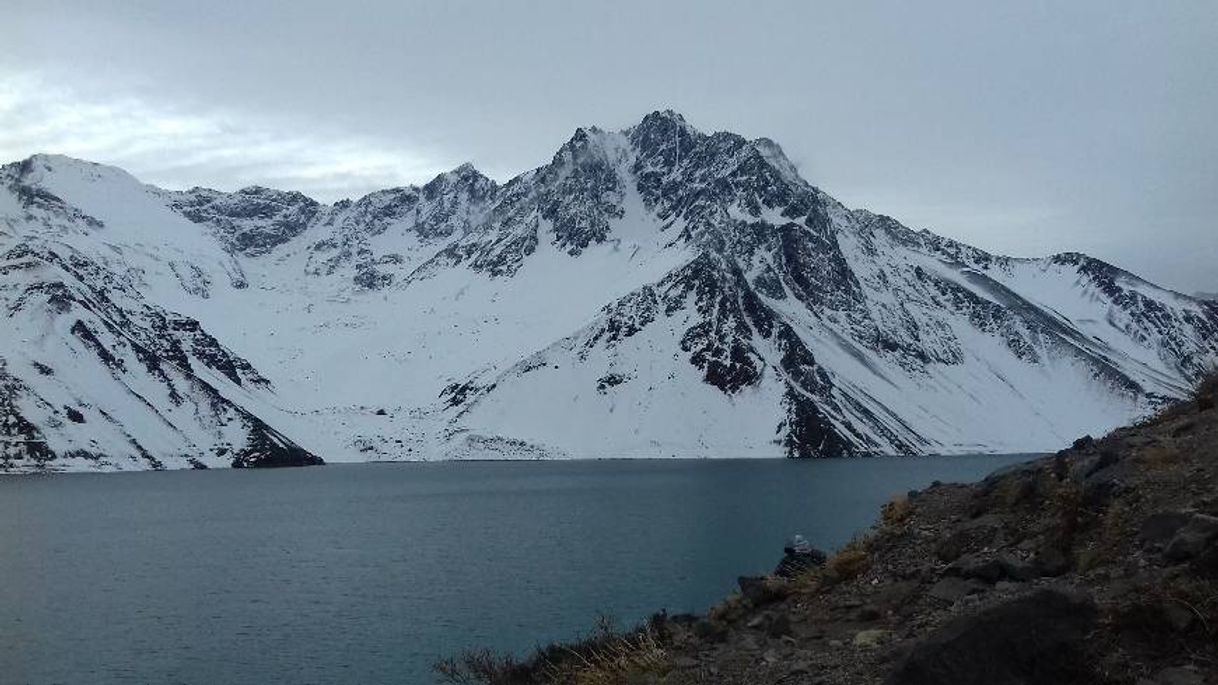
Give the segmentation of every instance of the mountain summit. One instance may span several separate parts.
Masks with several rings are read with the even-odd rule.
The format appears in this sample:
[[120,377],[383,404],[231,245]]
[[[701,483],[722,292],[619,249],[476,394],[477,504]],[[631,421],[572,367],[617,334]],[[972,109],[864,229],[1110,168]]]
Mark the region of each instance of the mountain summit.
[[496,457],[823,456],[1043,450],[1085,431],[1103,432],[1182,394],[1218,357],[1218,304],[1159,288],[1119,268],[1075,252],[1034,259],[997,256],[866,211],[849,209],[806,181],[774,141],[698,131],[676,112],[654,112],[626,131],[579,128],[547,164],[499,184],[465,164],[423,185],[389,189],[327,206],[297,193],[266,189],[169,191],[140,183],[119,169],[41,154],[0,168],[0,299],[9,323],[0,334],[0,466],[10,470],[253,465],[315,454],[330,460]]

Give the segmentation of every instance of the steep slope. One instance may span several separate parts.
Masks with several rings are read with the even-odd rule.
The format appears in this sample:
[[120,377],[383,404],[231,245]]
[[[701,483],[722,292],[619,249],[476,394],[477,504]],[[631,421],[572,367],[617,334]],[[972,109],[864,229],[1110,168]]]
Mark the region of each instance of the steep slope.
[[[0,242],[87,260],[120,280],[149,307],[194,320],[275,388],[225,395],[310,450],[334,459],[576,456],[802,456],[1049,449],[1080,430],[1103,431],[1179,396],[1218,356],[1218,306],[1156,287],[1111,265],[1074,253],[1033,260],[996,256],[840,203],[803,180],[775,142],[727,133],[703,134],[674,112],[655,112],[624,132],[578,129],[547,164],[498,185],[466,164],[420,187],[397,188],[326,206],[295,193],[264,189],[167,191],[141,184],[120,170],[45,155],[2,168],[8,195],[0,194]],[[37,210],[41,197],[55,210]]]
[[[646,207],[696,255],[688,263],[603,309],[597,322],[504,372],[472,380],[449,395],[465,423],[579,454],[777,454],[819,456],[851,453],[1047,449],[1081,426],[1099,431],[1116,415],[1132,416],[1179,392],[1215,357],[1218,334],[1213,307],[1161,289],[1082,254],[1027,261],[997,257],[934,236],[910,231],[888,218],[846,209],[799,178],[775,144],[722,133],[703,136],[672,113],[656,113],[626,134],[633,154],[628,166]],[[1093,401],[1079,404],[1060,391],[1065,382],[1087,388]],[[679,359],[657,365],[657,356],[676,352]]]
[[77,254],[34,249],[27,242],[0,255],[0,303],[6,314],[0,370],[0,468],[84,467],[109,469],[310,464],[321,462],[226,395],[240,396],[250,400],[269,389],[268,381],[202,329],[196,320],[158,310],[95,264]]
[[[261,404],[270,392],[270,383],[243,359],[233,354],[191,318],[169,312],[147,302],[139,291],[140,275],[100,264],[65,243],[26,235],[16,241],[11,223],[0,241],[0,305],[6,317],[0,340],[0,470],[61,469],[129,469],[312,464],[322,462],[242,406]],[[106,223],[68,206],[48,191],[30,192],[24,186],[10,185],[26,224],[51,228],[50,233],[72,241],[82,236],[72,230],[106,231]],[[180,281],[181,288],[197,290],[190,281]]]

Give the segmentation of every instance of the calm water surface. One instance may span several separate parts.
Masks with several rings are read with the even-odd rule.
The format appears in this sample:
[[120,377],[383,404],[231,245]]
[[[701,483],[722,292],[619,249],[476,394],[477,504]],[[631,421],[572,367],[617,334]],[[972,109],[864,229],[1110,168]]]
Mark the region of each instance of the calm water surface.
[[540,642],[573,637],[603,612],[630,624],[657,610],[702,611],[734,589],[736,575],[767,573],[777,561],[785,538],[799,531],[821,548],[835,548],[874,522],[879,506],[892,495],[939,480],[974,480],[1023,456],[810,461],[648,461],[372,464],[266,471],[224,471],[0,477],[0,683],[233,683],[432,683],[430,664],[438,657],[477,645],[521,652]]

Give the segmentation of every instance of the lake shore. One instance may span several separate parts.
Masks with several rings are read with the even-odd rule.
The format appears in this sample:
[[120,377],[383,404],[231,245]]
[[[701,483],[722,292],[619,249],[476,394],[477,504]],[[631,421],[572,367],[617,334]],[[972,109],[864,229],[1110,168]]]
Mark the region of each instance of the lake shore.
[[1096,441],[1086,436],[1055,455],[1001,470],[976,484],[938,484],[890,501],[873,531],[842,547],[822,566],[792,578],[741,578],[741,591],[702,615],[656,616],[634,632],[599,631],[580,643],[550,646],[522,661],[477,651],[438,665],[450,679],[496,683],[699,683],[914,684],[954,682],[1192,685],[1218,681],[1218,409],[1218,378],[1210,378],[1193,397],[1140,424],[1119,429]]

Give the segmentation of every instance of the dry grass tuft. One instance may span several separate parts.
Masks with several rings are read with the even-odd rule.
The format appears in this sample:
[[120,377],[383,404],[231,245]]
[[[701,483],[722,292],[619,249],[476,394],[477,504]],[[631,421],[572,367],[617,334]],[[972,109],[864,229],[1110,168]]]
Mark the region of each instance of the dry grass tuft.
[[1155,444],[1144,448],[1138,451],[1135,457],[1136,462],[1144,472],[1156,472],[1168,470],[1177,466],[1184,461],[1185,455],[1174,445]]
[[479,649],[466,652],[456,657],[447,657],[435,663],[433,669],[442,682],[453,683],[459,685],[472,685],[476,683],[483,683],[487,685],[515,685],[529,683],[531,679],[528,667],[509,655],[500,654],[488,649]]
[[1053,526],[1048,533],[1049,542],[1057,549],[1067,552],[1073,549],[1085,513],[1082,488],[1072,481],[1063,481],[1054,486],[1048,495],[1048,505],[1052,515]]
[[835,585],[852,580],[860,576],[870,568],[871,558],[867,548],[868,544],[867,538],[855,538],[827,560],[822,570],[822,580],[829,585]]
[[884,527],[896,527],[908,520],[913,511],[912,503],[908,495],[901,494],[894,497],[881,508],[881,522]]
[[466,652],[458,657],[448,657],[434,664],[433,669],[442,682],[464,685],[479,683],[490,685],[610,685],[629,682],[633,677],[645,674],[663,675],[668,669],[668,656],[663,647],[661,636],[667,616],[660,614],[644,625],[629,632],[618,633],[611,618],[601,616],[591,636],[569,643],[554,643],[540,648],[529,658],[521,659],[483,649]]
[[576,685],[619,685],[627,682],[634,676],[651,673],[662,675],[668,671],[668,655],[652,631],[643,631],[632,635],[615,636],[592,649],[583,651],[568,649],[562,661],[548,663],[542,670],[544,682]]
[[1079,551],[1076,561],[1076,568],[1081,574],[1117,560],[1128,544],[1128,538],[1134,522],[1134,513],[1126,503],[1118,501],[1106,510],[1100,522],[1097,536],[1093,542]]
[[711,607],[707,613],[707,618],[713,621],[728,623],[734,622],[747,613],[749,606],[743,597],[739,594],[732,594],[719,603]]
[[1198,411],[1206,411],[1213,410],[1218,402],[1218,367],[1216,367],[1199,382],[1194,390],[1192,398]]

